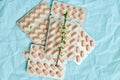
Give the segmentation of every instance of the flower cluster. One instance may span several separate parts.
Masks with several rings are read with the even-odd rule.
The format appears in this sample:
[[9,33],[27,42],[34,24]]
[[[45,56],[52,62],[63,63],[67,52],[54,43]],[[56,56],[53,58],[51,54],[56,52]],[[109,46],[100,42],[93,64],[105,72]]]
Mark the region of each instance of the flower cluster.
[[60,53],[61,55],[65,53],[64,48],[66,46],[67,40],[66,41],[67,37],[66,35],[67,33],[67,27],[65,27],[62,23],[61,26],[60,30],[62,39],[60,45],[59,43],[58,48],[61,48]]
[[67,11],[64,15],[64,24],[61,24],[60,33],[61,31],[61,38],[62,36],[61,42],[58,46],[60,55],[64,54],[65,53],[64,48],[66,46],[67,40],[67,35],[66,37],[67,31],[67,27],[65,26],[67,15],[68,17],[68,13]]
[[67,11],[64,15],[64,23],[61,23],[61,29],[60,27],[61,37],[62,37],[61,42],[58,46],[59,50],[58,58],[57,59],[56,66],[58,66],[58,64],[59,56],[65,53],[64,48],[65,47],[67,42],[66,43],[67,39],[66,41],[67,37],[66,35],[67,33],[67,27],[65,26],[67,15],[68,17],[68,13]]

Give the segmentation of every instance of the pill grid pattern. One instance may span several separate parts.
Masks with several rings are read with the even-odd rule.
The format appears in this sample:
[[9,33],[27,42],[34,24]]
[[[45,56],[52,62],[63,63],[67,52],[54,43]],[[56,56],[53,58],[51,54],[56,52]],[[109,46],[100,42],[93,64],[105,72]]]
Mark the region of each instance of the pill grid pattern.
[[[86,12],[84,9],[75,7],[61,3],[61,2],[54,1],[52,6],[51,13],[52,14],[50,18],[49,29],[49,31],[47,27],[49,20],[48,20],[50,9],[46,3],[43,2],[41,3],[28,14],[18,22],[18,23],[24,32],[27,33],[27,34],[34,43],[45,44],[45,46],[38,45],[34,44],[32,45],[30,50],[31,51],[27,50],[24,55],[25,57],[28,61],[27,71],[32,74],[41,76],[54,78],[57,79],[64,79],[64,78],[66,67],[67,60],[70,60],[76,62],[77,64],[81,64],[91,51],[94,49],[95,45],[95,41],[81,28],[85,19],[85,16]],[[68,41],[67,39],[69,46],[68,44],[65,48],[66,53],[59,58],[58,63],[59,66],[55,66],[56,60],[57,62],[58,50],[58,46],[57,46],[61,39],[60,34],[59,27],[60,29],[60,23],[63,23],[64,20],[63,15],[67,10],[68,12],[68,16],[66,24],[68,32],[67,31]],[[47,13],[47,15],[45,14],[39,14],[38,12],[43,13]],[[32,11],[37,12],[37,14],[32,13]],[[37,39],[38,35],[40,38],[42,35],[42,38]],[[39,5],[43,4],[43,6],[42,7]],[[47,33],[47,38],[45,37],[46,35]],[[46,39],[48,41],[45,43]],[[40,19],[38,19],[38,15]],[[34,22],[31,21],[34,20]],[[44,19],[42,18],[45,17]],[[56,17],[58,18],[53,18]],[[76,23],[79,22],[81,23]],[[37,25],[38,27],[35,26]],[[73,31],[76,30],[75,32]],[[32,34],[29,33],[31,32]],[[35,18],[36,16],[36,20]],[[44,49],[45,47],[45,51]],[[47,8],[46,6],[47,5]],[[31,13],[31,16],[30,14]],[[30,16],[32,17],[29,17]],[[31,26],[33,27],[30,27]],[[39,34],[40,33],[42,34]]]
[[40,46],[40,45],[33,44],[31,47],[31,49],[29,57],[27,70],[30,74],[35,75],[54,78],[56,79],[60,79],[63,80],[64,78],[66,68],[66,64],[64,60],[60,59],[58,63],[60,64],[58,66],[54,66],[56,65],[52,63],[55,62],[56,62],[57,59],[49,56],[44,56],[45,52],[44,54],[45,50],[44,52],[44,46]]
[[63,14],[67,13],[65,12],[68,11],[68,18],[66,19],[73,19],[82,23],[85,21],[85,17],[86,13],[85,9],[72,6],[65,4],[61,2],[55,1],[54,0],[52,6],[51,10],[51,14],[54,16],[55,15],[60,17],[64,15]]
[[48,4],[46,2],[42,1],[41,3],[34,8],[27,14],[21,19],[16,23],[20,26],[20,27],[27,35],[31,40],[33,43],[40,44],[44,45],[45,44],[47,29],[48,31],[48,25],[47,27],[48,23],[48,20],[50,12],[50,8]]
[[79,33],[77,34],[79,34],[77,42],[79,42],[77,44],[75,57],[74,60],[77,64],[81,64],[87,57],[89,54],[90,52],[91,54],[91,52],[95,47],[95,42],[90,35],[87,35],[89,34],[82,29],[84,28],[79,27]]
[[[46,41],[45,52],[47,56],[51,56],[55,58],[57,58],[59,53],[59,50],[58,45],[60,44],[61,40],[61,36],[60,27],[61,27],[60,23],[64,23],[62,22],[63,20],[62,18],[58,18],[50,17],[49,27],[47,39]],[[75,48],[77,44],[78,32],[79,28],[77,27],[79,27],[76,22],[66,21],[65,27],[66,25],[67,27],[67,35],[66,33],[67,39],[67,43],[65,44],[67,44],[64,49],[65,53],[61,56],[60,57],[65,60],[70,59],[72,59],[74,55],[71,56],[71,54],[76,54],[75,50],[76,50]],[[52,52],[52,56],[51,54]],[[64,59],[63,57],[64,55]]]

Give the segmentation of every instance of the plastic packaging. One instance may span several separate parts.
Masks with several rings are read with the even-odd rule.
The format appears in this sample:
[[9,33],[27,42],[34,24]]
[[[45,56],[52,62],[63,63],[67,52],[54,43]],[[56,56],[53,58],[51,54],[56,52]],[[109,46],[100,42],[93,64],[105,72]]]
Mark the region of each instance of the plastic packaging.
[[16,23],[20,26],[20,27],[27,35],[31,40],[32,42],[36,44],[40,44],[44,45],[45,43],[46,38],[46,34],[48,30],[48,25],[47,27],[48,23],[48,20],[50,12],[50,6],[43,0],[43,1],[39,3],[41,4],[39,4],[35,7],[28,13]]

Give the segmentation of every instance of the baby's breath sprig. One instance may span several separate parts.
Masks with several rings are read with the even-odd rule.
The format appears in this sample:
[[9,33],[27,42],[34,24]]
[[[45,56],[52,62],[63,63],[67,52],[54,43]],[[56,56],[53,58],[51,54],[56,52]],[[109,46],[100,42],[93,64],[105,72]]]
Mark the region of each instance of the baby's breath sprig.
[[66,38],[67,31],[67,27],[65,26],[67,15],[68,17],[68,13],[67,11],[64,15],[64,24],[61,24],[60,33],[61,31],[61,38],[62,36],[61,42],[58,46],[59,50],[58,58],[57,59],[56,66],[58,66],[58,64],[59,56],[65,53],[64,48],[66,46],[67,40],[66,41],[67,37]]

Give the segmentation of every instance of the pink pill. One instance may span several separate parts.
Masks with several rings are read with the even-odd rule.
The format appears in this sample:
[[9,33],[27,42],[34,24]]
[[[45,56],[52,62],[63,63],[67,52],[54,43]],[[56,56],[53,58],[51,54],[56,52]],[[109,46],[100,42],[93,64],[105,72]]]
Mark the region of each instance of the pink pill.
[[73,16],[76,20],[77,16],[78,18],[77,14],[74,13]]
[[47,24],[49,20],[47,19],[46,19],[43,21]]
[[67,56],[70,60],[72,58],[74,54],[72,52],[68,54]]
[[24,31],[25,30],[28,30],[30,28],[27,26],[23,26]]
[[44,53],[45,49],[44,51],[44,48],[39,48],[42,53]]
[[94,46],[94,41],[92,40],[90,40],[90,46]]
[[81,37],[85,37],[85,35],[84,31],[81,31]]
[[37,56],[34,52],[30,53],[32,54],[33,58],[37,58]]
[[61,28],[61,24],[59,24],[61,23],[57,24],[57,28]]
[[58,46],[58,44],[56,44],[52,47],[57,48]]
[[68,45],[66,45],[64,49],[67,50],[68,49]]
[[45,33],[39,33],[38,36],[41,37],[45,37]]
[[56,8],[53,10],[56,15],[58,13],[58,9]]
[[61,6],[60,5],[60,4],[56,2],[53,4],[57,7]]
[[76,24],[73,28],[73,30],[77,30],[78,28],[78,26]]
[[37,35],[33,32],[30,32],[29,35],[31,38]]
[[85,42],[86,41],[82,40],[81,45],[83,48],[85,46]]
[[42,64],[39,62],[37,62],[38,67],[41,68],[42,68]]
[[31,72],[33,74],[35,72],[33,68],[31,67],[29,67],[30,74]]
[[38,17],[34,17],[34,21],[40,21],[40,18]]
[[47,45],[47,47],[52,47],[53,43],[51,42],[50,41]]
[[60,31],[59,30],[55,33],[58,35],[60,35]]
[[45,27],[44,32],[47,33],[48,31],[47,27],[46,29]]
[[85,17],[82,15],[78,18],[83,21],[85,20]]
[[89,51],[90,51],[90,46],[88,45],[86,45],[86,50]]
[[74,48],[74,46],[70,46],[69,49],[71,52]]
[[28,16],[27,15],[24,19],[27,21],[31,20],[32,19]]
[[60,60],[61,63],[65,63],[65,61],[61,59]]
[[78,40],[76,41],[81,42],[80,37],[81,36],[78,36]]
[[51,27],[56,27],[57,23],[55,21],[51,23]]
[[54,50],[56,51],[53,51],[52,55],[56,55],[60,52],[58,50]]
[[70,41],[70,44],[74,44],[76,41],[77,40],[73,39]]
[[43,54],[39,54],[39,58],[42,60],[44,58]]
[[78,13],[79,9],[75,7],[73,8],[76,13],[77,11]]
[[89,42],[90,38],[89,40],[89,36],[85,36],[86,42]]
[[65,11],[64,10],[60,10],[61,15],[64,15],[65,13]]
[[47,77],[48,73],[45,69],[44,70],[43,68],[43,72]]
[[60,79],[62,77],[60,73],[58,72],[56,72],[57,75]]
[[46,8],[47,6],[47,4],[43,3],[41,5],[40,3],[40,8]]
[[24,55],[27,60],[28,60],[30,53],[30,51],[25,51]]
[[57,42],[61,40],[61,36],[59,36],[55,38],[56,43]]
[[70,29],[72,26],[73,25],[69,24],[66,26]]
[[41,73],[41,72],[37,67],[36,71],[39,76]]
[[49,67],[47,63],[44,63],[45,68],[48,69],[49,69]]
[[36,64],[32,61],[30,61],[30,63],[34,68]]
[[49,13],[50,11],[50,9],[49,8],[45,8],[44,11],[45,13]]
[[70,6],[67,6],[67,7],[69,11],[73,10],[74,9]]
[[84,57],[84,52],[82,50],[80,53],[81,58],[82,57]]
[[53,58],[54,62],[57,62],[57,58]]
[[41,31],[41,29],[40,28],[36,28],[33,30],[37,33]]
[[42,44],[45,44],[46,40],[42,40]]
[[52,77],[56,76],[54,75],[56,74],[52,71],[49,72]]
[[46,57],[48,61],[51,60],[51,57],[47,57],[49,56]]
[[40,42],[40,38],[38,37],[34,37],[33,40],[35,42]]
[[74,38],[78,35],[76,34],[78,33],[74,32],[71,34],[72,38]]
[[80,48],[78,47],[76,47],[76,52],[79,53],[80,53]]
[[46,17],[46,14],[44,13],[39,13],[38,15],[41,17]]
[[52,70],[56,70],[56,68],[53,64],[49,65],[51,66]]
[[53,40],[54,38],[53,34],[52,36],[51,34],[48,38],[49,41]]
[[80,14],[85,14],[87,12],[85,11],[87,10],[83,9],[78,10],[80,11]]
[[37,52],[38,50],[39,49],[35,46],[32,46],[33,50]]
[[38,25],[41,27],[39,28],[46,28],[46,25],[42,23]]
[[19,24],[22,25],[26,25],[26,22],[24,21],[20,21]]
[[35,10],[35,12],[40,12],[41,10],[40,6],[39,8],[38,6]]
[[29,15],[33,17],[37,15],[35,12],[31,12]]
[[63,69],[59,64],[57,67],[59,71],[63,71]]
[[32,21],[31,20],[28,24],[32,26],[34,26],[36,23]]
[[50,30],[50,34],[56,33],[55,32],[55,28],[53,28]]
[[61,4],[61,6],[64,10],[66,8],[65,4]]
[[80,62],[80,57],[78,56],[76,56],[76,61],[79,62]]
[[51,49],[47,49],[46,52],[47,56],[49,54],[51,54]]

